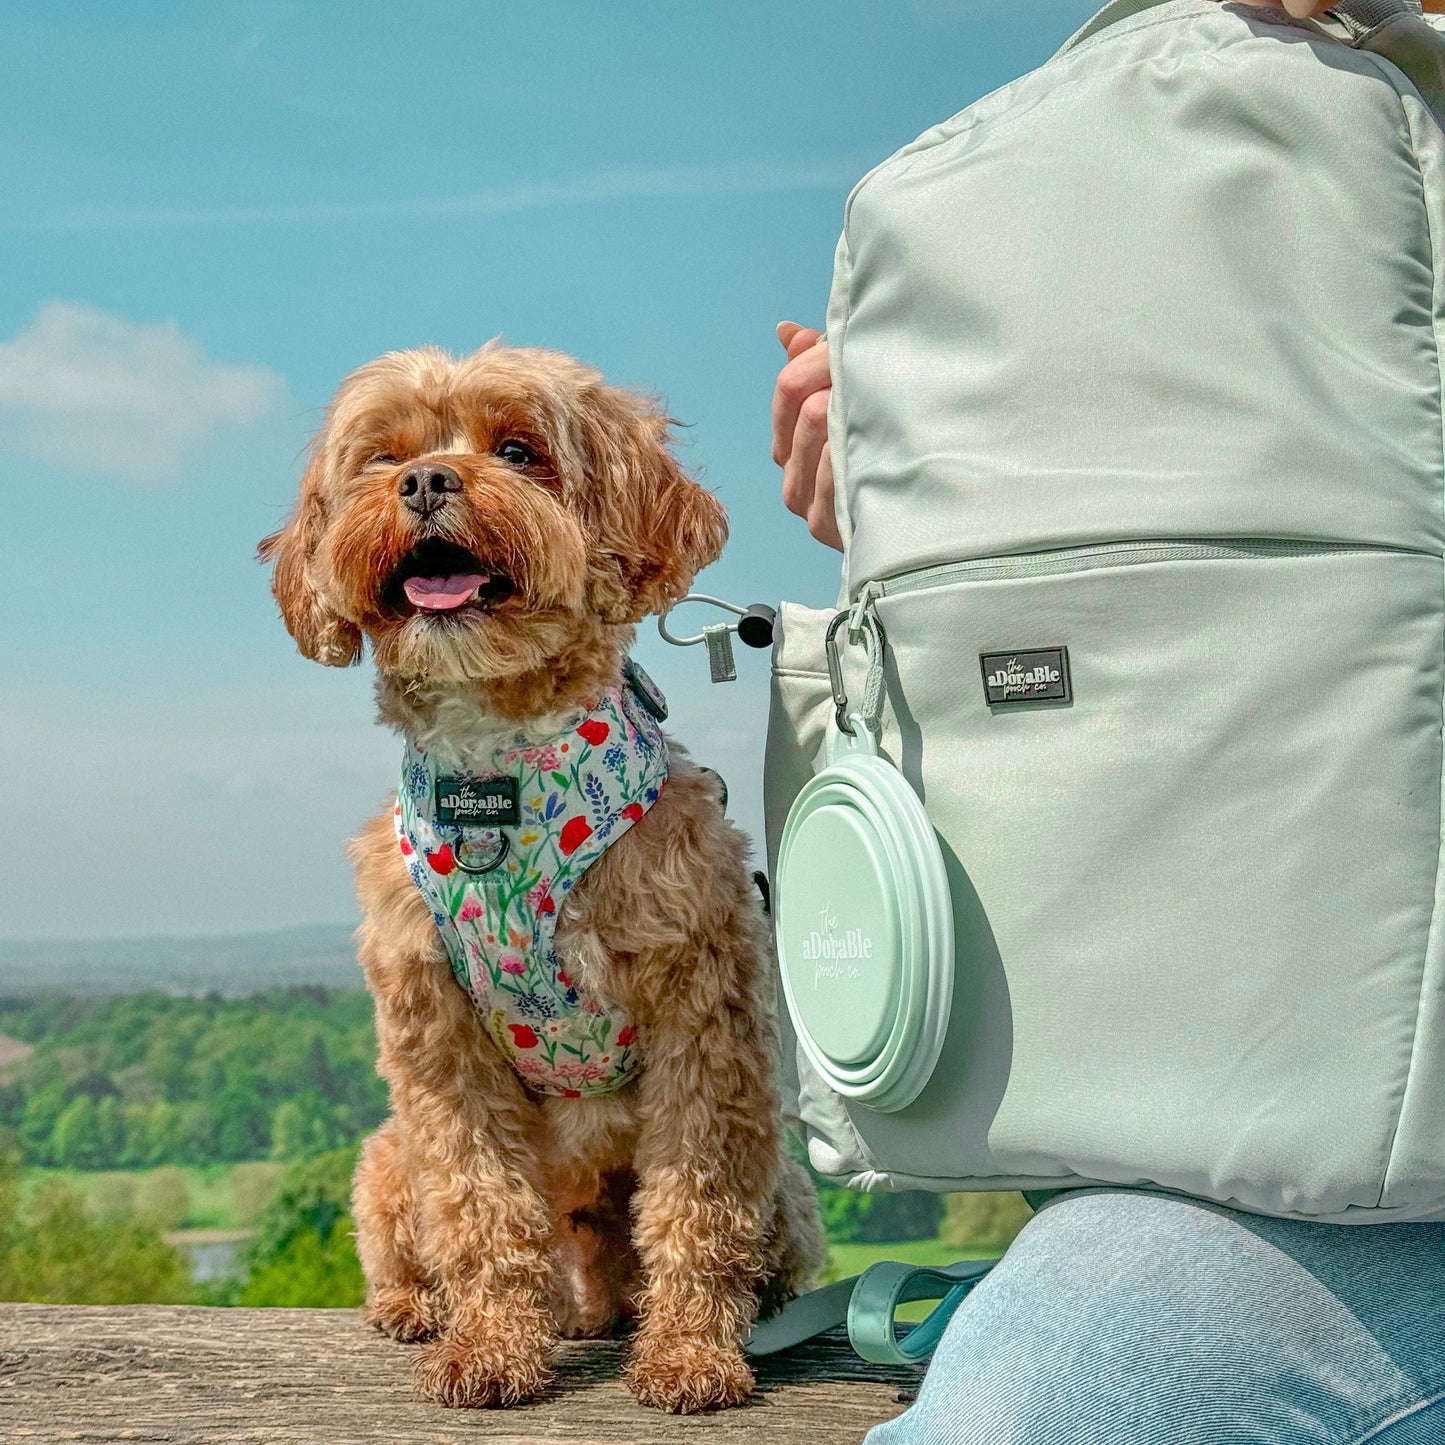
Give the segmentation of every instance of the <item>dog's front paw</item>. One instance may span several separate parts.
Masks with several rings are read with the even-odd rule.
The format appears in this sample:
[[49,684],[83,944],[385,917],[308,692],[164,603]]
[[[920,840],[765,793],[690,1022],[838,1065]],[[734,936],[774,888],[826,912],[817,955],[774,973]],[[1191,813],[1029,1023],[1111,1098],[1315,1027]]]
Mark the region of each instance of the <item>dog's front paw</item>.
[[501,1333],[480,1339],[449,1335],[421,1348],[414,1370],[415,1383],[424,1395],[448,1407],[503,1407],[521,1403],[543,1390],[550,1377],[544,1343]]
[[754,1377],[738,1345],[721,1346],[709,1341],[677,1336],[666,1338],[645,1328],[637,1334],[625,1375],[626,1385],[642,1404],[679,1414],[724,1408],[744,1403],[753,1393]]
[[410,1343],[432,1339],[440,1332],[442,1324],[438,1298],[433,1291],[417,1285],[379,1286],[370,1290],[363,1312],[363,1320],[399,1342]]

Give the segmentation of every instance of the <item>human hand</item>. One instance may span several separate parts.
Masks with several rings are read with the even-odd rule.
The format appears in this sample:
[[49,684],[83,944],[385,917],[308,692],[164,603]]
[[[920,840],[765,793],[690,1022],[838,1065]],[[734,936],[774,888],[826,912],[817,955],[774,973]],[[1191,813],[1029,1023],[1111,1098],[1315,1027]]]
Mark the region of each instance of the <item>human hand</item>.
[[818,330],[786,321],[779,323],[776,331],[789,359],[779,373],[772,402],[773,460],[783,468],[783,501],[789,510],[806,520],[812,536],[841,552],[843,545],[834,514],[834,482],[827,436],[827,414],[831,383],[826,341]]

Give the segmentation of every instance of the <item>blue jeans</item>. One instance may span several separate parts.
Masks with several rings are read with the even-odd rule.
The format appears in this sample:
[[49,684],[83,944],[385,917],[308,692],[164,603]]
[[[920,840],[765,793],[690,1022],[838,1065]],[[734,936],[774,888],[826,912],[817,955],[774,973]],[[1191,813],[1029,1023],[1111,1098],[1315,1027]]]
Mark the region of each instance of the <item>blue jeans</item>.
[[916,1403],[896,1419],[870,1430],[864,1445],[1364,1445],[1441,1445],[1445,1440],[1445,1224],[1335,1226],[1263,1218],[1175,1197],[1121,1190],[1089,1190],[1065,1194],[1046,1204],[954,1317],[934,1355]]

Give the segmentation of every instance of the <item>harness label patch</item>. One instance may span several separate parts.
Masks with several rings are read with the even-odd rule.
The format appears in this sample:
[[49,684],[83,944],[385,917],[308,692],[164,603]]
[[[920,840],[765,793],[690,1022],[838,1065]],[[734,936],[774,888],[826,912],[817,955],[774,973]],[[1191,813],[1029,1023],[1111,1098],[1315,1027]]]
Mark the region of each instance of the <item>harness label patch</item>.
[[436,783],[436,800],[437,822],[443,825],[493,827],[516,826],[520,821],[520,813],[517,778],[513,776],[478,778],[462,775],[438,776]]
[[1039,702],[1072,702],[1072,690],[1066,646],[1007,652],[982,653],[980,659],[987,703],[990,707]]

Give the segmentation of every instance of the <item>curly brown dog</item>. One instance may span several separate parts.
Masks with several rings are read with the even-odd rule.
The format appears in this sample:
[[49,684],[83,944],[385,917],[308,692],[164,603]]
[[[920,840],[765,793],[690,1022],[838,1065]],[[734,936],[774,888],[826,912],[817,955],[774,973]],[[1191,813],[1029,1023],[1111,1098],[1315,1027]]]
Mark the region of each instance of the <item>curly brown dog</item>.
[[[724,818],[714,782],[649,725],[625,665],[635,623],[683,595],[696,571],[719,555],[727,529],[721,505],[682,472],[668,448],[670,421],[656,408],[560,353],[492,345],[459,360],[433,348],[384,355],[347,378],[332,401],[287,525],[261,543],[284,620],[304,656],[338,667],[356,662],[369,639],[377,670],[380,718],[405,737],[418,786],[366,826],[351,847],[363,912],[358,951],[376,1007],[380,1072],[390,1085],[392,1115],[365,1144],[354,1182],[354,1211],[370,1321],[399,1341],[426,1341],[415,1363],[419,1388],[447,1405],[510,1405],[541,1389],[556,1338],[605,1335],[636,1317],[626,1381],[641,1402],[679,1412],[740,1403],[754,1383],[739,1343],[759,1312],[772,1312],[805,1283],[822,1254],[812,1187],[782,1147],[765,925],[748,878],[745,839]],[[579,878],[532,887],[534,932],[492,922],[481,876],[501,869],[528,883],[526,848],[548,845],[543,799],[492,778],[500,759],[557,762],[557,787],[593,740],[611,736],[608,766],[624,781],[634,758],[666,765],[649,790],[607,814],[592,773],[571,773],[594,811],[563,827],[551,858],[612,835]],[[481,833],[445,832],[450,813],[411,818],[474,773],[498,822]],[[547,969],[551,995],[521,990],[524,970]]]

